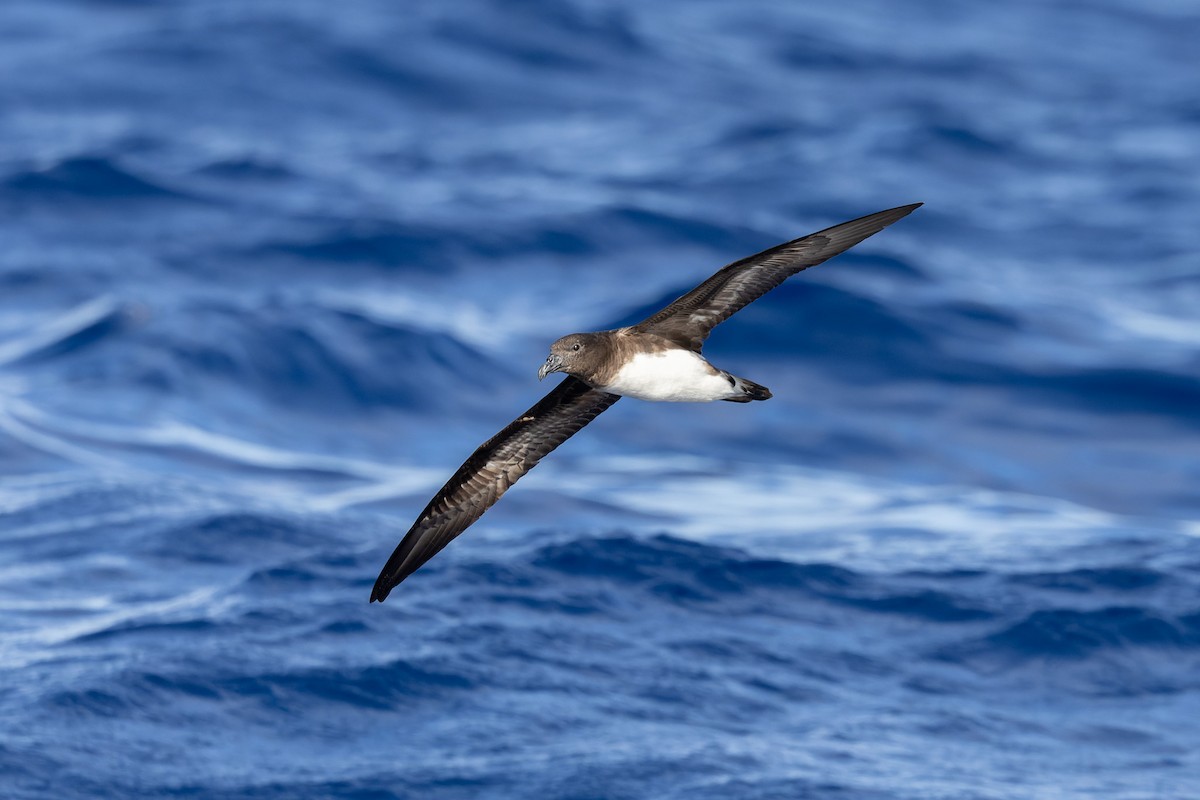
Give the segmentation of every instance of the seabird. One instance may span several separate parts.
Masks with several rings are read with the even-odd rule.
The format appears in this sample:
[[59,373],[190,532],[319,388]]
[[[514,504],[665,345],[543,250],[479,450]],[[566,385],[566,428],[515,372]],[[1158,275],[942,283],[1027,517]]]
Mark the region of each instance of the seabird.
[[771,398],[769,389],[711,365],[701,353],[703,343],[714,327],[791,276],[839,254],[916,210],[921,202],[871,214],[785,243],[727,265],[701,284],[640,323],[615,330],[570,334],[555,341],[538,373],[540,380],[557,371],[569,376],[530,409],[478,448],[429,502],[388,560],[372,589],[371,601],[384,601],[390,591],[482,516],[511,486],[547,455],[625,395],[649,401],[684,402],[732,401],[742,403]]

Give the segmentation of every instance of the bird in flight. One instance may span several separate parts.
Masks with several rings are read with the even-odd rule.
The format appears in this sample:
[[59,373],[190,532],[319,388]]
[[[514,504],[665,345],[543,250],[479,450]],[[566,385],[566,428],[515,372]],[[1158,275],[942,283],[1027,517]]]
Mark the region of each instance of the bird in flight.
[[864,216],[782,244],[730,264],[658,312],[633,326],[599,332],[570,334],[555,341],[539,373],[539,380],[556,371],[569,376],[535,405],[478,448],[434,496],[389,558],[372,589],[371,602],[386,600],[388,593],[482,516],[518,480],[547,455],[625,395],[649,401],[706,402],[719,400],[743,403],[772,397],[767,388],[713,366],[701,354],[703,343],[713,328],[793,275],[837,255],[916,210],[921,202]]

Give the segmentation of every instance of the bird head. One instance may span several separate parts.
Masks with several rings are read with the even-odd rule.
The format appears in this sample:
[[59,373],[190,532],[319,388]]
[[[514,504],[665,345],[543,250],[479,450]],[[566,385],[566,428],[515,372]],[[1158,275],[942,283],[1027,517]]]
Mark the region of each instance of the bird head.
[[598,334],[582,333],[575,333],[560,338],[551,345],[549,355],[538,371],[539,381],[554,372],[562,372],[581,377],[591,373],[599,354],[597,344]]

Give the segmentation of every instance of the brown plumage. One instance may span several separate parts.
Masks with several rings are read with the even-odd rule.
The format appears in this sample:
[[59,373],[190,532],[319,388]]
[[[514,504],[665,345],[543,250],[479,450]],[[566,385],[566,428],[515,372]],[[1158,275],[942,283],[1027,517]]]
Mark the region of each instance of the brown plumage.
[[837,255],[909,214],[923,204],[918,203],[879,212],[835,226],[816,233],[787,242],[727,265],[701,284],[633,328],[636,332],[650,332],[672,340],[693,351],[700,352],[703,343],[715,326],[797,273]]
[[438,552],[451,540],[476,521],[514,483],[550,452],[618,400],[619,396],[596,391],[575,377],[568,377],[535,405],[478,448],[431,500],[385,565],[372,591],[371,601],[383,601],[392,588]]
[[671,357],[662,368],[678,369],[681,363],[699,360],[693,371],[715,386],[728,386],[728,396],[652,398],[677,400],[718,399],[745,402],[770,398],[766,388],[716,369],[699,355],[706,338],[719,323],[798,272],[829,259],[916,210],[918,203],[873,214],[785,243],[726,266],[704,282],[639,324],[614,331],[574,334],[556,340],[539,376],[559,370],[570,375],[544,398],[477,449],[427,505],[384,566],[371,592],[371,602],[384,600],[391,590],[472,524],[516,481],[546,456],[620,398],[602,388],[619,386],[623,368],[638,358],[650,358],[653,370],[656,357]]
[[674,341],[648,332],[637,335],[632,327],[588,333],[575,333],[561,338],[551,345],[551,354],[562,360],[555,371],[566,372],[583,380],[590,386],[601,387],[610,384],[624,363],[636,353],[656,353],[679,347]]

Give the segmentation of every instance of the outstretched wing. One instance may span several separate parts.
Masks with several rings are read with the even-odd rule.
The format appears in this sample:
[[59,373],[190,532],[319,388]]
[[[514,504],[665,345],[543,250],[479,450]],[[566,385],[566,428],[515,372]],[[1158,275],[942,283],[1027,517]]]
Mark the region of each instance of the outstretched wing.
[[654,333],[699,353],[704,341],[715,326],[780,284],[790,276],[839,254],[914,211],[921,202],[871,214],[777,246],[727,265],[701,284],[650,317],[633,327],[633,331]]
[[578,378],[568,377],[539,402],[478,448],[432,499],[394,551],[378,577],[371,594],[371,601],[383,601],[393,588],[421,566],[477,520],[519,479],[543,458],[618,400],[619,396],[592,389]]

